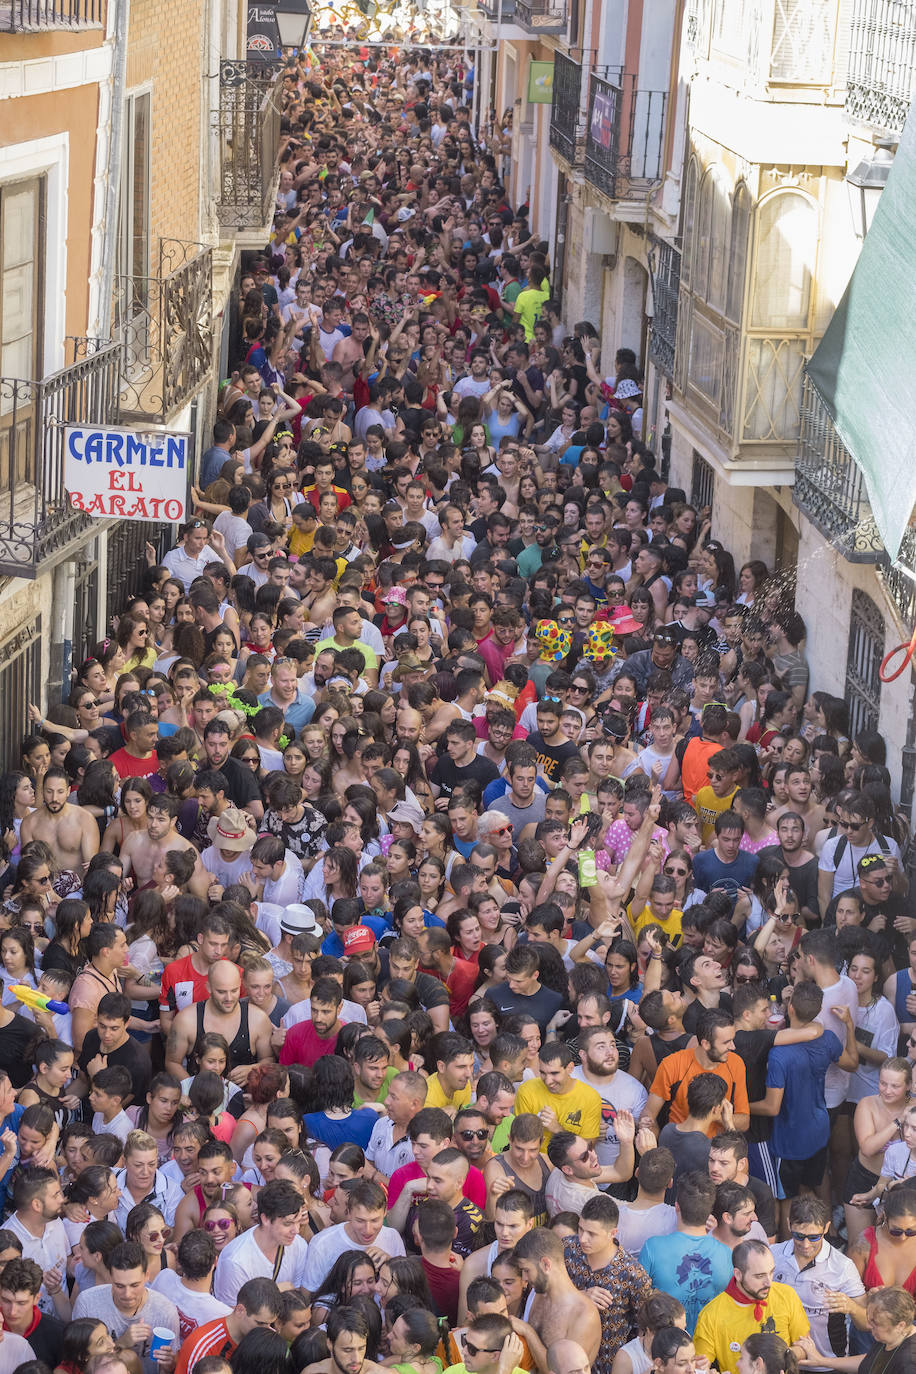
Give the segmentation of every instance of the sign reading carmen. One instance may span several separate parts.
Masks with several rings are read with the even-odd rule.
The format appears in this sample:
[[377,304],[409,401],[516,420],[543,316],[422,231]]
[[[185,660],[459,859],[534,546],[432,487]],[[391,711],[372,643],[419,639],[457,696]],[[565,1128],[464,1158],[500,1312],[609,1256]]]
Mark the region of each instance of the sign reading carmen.
[[72,505],[91,516],[145,521],[180,522],[186,519],[188,476],[189,433],[144,432],[105,428],[66,426],[65,432],[64,484]]

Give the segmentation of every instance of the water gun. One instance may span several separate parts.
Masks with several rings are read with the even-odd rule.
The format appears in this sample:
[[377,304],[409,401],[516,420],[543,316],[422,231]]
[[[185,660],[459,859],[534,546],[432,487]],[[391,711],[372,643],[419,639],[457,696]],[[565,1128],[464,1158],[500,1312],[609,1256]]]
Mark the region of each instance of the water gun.
[[10,992],[24,1005],[31,1009],[58,1014],[66,1014],[70,1010],[67,1003],[49,998],[26,985],[11,985]]

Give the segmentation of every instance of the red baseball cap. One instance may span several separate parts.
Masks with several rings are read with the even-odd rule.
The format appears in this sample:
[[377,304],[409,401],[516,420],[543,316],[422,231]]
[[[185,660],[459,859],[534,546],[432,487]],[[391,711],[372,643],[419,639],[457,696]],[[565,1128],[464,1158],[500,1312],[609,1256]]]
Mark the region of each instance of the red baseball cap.
[[359,925],[350,929],[344,937],[344,955],[354,955],[369,951],[375,947],[376,941],[375,936],[371,929],[363,925]]

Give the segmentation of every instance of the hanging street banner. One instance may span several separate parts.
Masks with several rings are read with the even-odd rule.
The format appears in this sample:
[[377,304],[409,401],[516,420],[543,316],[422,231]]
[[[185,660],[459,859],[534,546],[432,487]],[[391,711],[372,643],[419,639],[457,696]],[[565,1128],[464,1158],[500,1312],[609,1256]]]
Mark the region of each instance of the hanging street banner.
[[81,426],[65,426],[64,484],[72,506],[93,517],[176,523],[186,520],[189,471],[190,434]]

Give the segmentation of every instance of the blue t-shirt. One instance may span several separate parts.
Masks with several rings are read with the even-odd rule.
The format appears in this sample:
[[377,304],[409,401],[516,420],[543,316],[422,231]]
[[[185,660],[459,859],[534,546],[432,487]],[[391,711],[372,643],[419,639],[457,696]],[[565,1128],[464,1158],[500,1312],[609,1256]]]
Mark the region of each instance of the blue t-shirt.
[[[323,940],[321,948],[322,954],[329,955],[338,958],[342,958],[344,954],[344,946],[336,931],[332,930]],[[360,916],[359,923],[368,927],[378,939],[391,930],[390,925],[380,917],[365,913]]]
[[332,1151],[344,1143],[355,1143],[366,1151],[373,1128],[379,1119],[379,1114],[370,1107],[355,1108],[347,1117],[342,1119],[330,1118],[323,1112],[304,1114],[303,1121],[309,1136],[325,1144]]
[[735,899],[740,888],[749,885],[756,871],[758,860],[757,856],[741,851],[732,863],[723,863],[712,849],[699,852],[694,858],[693,867],[695,885],[702,891],[708,892],[715,887],[725,891]]
[[[482,794],[484,810],[491,806],[493,802],[505,795],[509,789],[509,783],[507,778],[501,775],[488,784]],[[535,785],[538,789],[546,793],[550,791],[548,784],[538,775]]]
[[[18,1135],[19,1124],[26,1108],[16,1102],[11,1112],[0,1124],[0,1134],[9,1129]],[[0,1214],[5,1209],[8,1187],[19,1159],[18,1151],[7,1172],[0,1181]]]
[[732,1251],[712,1236],[691,1236],[676,1232],[668,1235],[648,1237],[637,1258],[650,1278],[653,1288],[667,1292],[681,1302],[686,1312],[686,1330],[692,1335],[701,1309],[726,1288],[733,1275]]
[[784,1093],[780,1112],[773,1120],[770,1142],[771,1152],[779,1157],[794,1160],[808,1160],[827,1144],[830,1134],[830,1124],[825,1102],[824,1082],[827,1069],[843,1055],[843,1045],[833,1032],[825,1030],[817,1040],[792,1045],[774,1046],[769,1053],[766,1086],[783,1088]]

